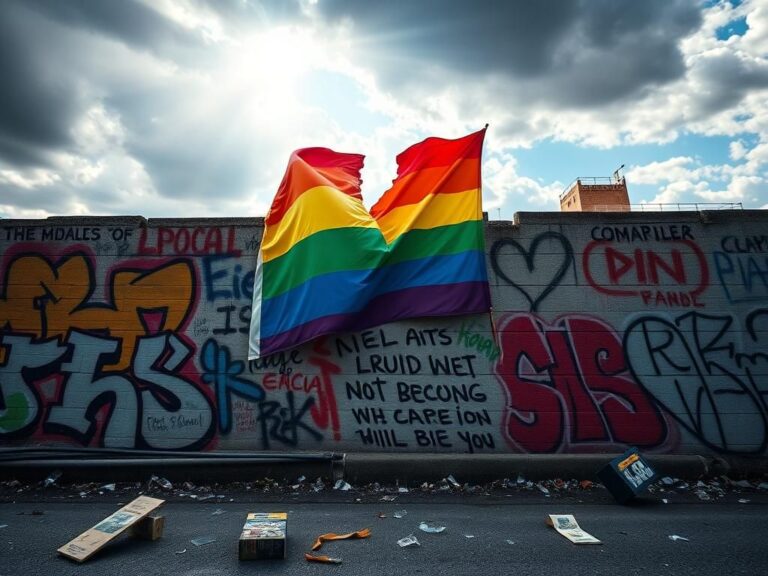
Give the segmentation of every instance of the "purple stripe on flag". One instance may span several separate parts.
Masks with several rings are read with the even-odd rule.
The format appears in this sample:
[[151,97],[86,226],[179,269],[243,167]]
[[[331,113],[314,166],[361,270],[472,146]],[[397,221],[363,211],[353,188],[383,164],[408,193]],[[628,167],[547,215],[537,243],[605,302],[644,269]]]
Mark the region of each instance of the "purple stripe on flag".
[[316,319],[276,335],[262,340],[261,357],[266,356],[276,351],[295,347],[319,336],[331,333],[357,331],[405,318],[446,316],[487,312],[490,307],[490,295],[488,283],[479,281],[440,285],[414,287],[381,295],[370,301],[363,310],[353,313],[330,315]]

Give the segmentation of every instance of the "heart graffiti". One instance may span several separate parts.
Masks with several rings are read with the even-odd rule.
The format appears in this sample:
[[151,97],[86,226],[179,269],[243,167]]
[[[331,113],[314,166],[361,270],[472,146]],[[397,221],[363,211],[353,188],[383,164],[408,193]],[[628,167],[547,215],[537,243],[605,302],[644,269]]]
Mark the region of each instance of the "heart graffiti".
[[[496,241],[491,248],[491,265],[496,275],[521,292],[530,304],[530,311],[536,312],[540,303],[559,285],[573,261],[573,251],[569,240],[559,232],[547,231],[535,237],[527,250],[517,241],[507,237]],[[547,256],[555,256],[557,265],[552,267],[548,261],[541,259],[545,252],[537,252],[539,248],[546,245],[550,248],[546,253]],[[516,256],[522,256],[526,267],[515,266]],[[501,258],[503,249],[508,246],[513,249],[512,254],[506,254]]]

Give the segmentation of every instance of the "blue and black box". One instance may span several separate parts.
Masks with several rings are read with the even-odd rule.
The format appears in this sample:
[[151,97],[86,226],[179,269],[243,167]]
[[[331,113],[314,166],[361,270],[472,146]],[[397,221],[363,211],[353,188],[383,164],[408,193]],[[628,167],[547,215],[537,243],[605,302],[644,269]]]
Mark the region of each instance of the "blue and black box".
[[604,467],[598,471],[597,477],[619,503],[623,503],[639,495],[647,489],[649,485],[656,481],[658,475],[641,455],[637,449],[633,447],[620,456],[612,460]]

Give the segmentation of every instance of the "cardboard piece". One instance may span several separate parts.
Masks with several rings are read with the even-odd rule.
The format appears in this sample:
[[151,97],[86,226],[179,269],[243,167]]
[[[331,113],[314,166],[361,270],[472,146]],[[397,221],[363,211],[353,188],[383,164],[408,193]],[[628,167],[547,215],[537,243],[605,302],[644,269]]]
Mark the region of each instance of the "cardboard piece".
[[59,554],[78,562],[83,562],[108,543],[141,520],[163,504],[164,500],[141,496],[134,500],[57,550]]
[[287,535],[287,513],[282,512],[272,513],[249,513],[239,540],[239,560],[270,559],[284,559],[287,555],[286,539]]
[[165,517],[157,514],[150,514],[137,522],[131,527],[130,532],[131,536],[140,539],[154,541],[159,539],[162,537],[165,523]]
[[581,528],[573,515],[562,515],[556,514],[554,515],[549,515],[546,521],[547,525],[554,528],[562,535],[575,544],[602,544],[602,542],[582,529]]
[[658,475],[649,464],[639,453],[637,449],[633,447],[620,456],[612,460],[596,474],[605,487],[620,504],[637,496],[647,489],[649,485],[657,480]]

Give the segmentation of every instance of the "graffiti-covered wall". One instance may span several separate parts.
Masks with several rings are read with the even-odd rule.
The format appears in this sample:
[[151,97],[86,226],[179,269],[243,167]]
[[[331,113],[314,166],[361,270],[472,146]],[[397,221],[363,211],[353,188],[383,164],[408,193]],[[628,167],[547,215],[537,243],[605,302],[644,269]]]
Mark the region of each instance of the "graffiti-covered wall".
[[255,263],[262,230],[260,220],[145,220],[139,217],[0,220],[0,446],[67,445],[165,450],[281,450],[493,452],[613,452],[628,444],[663,453],[766,453],[768,432],[768,213],[761,211],[699,213],[591,214],[519,214],[516,221],[487,223],[487,259],[493,299],[495,332],[487,315],[400,322],[357,333],[329,336],[295,350],[250,363],[245,359]]

